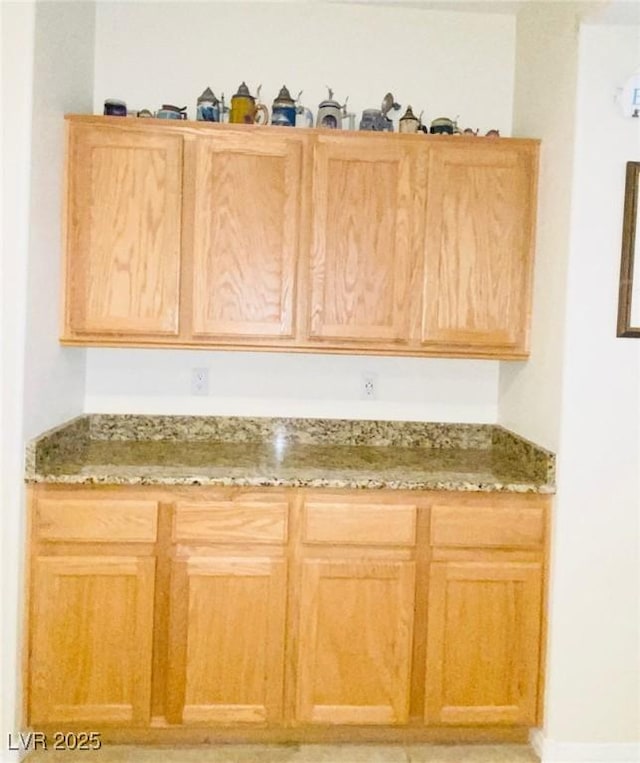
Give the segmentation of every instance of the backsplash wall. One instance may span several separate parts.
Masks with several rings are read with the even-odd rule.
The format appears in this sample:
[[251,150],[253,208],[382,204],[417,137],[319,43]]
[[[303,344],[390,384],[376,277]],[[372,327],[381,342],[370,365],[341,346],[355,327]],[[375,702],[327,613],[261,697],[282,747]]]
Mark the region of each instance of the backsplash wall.
[[[90,349],[87,353],[85,411],[108,413],[156,413],[347,418],[493,423],[497,420],[498,361],[347,356],[280,353],[217,352],[178,350]],[[206,368],[209,376],[209,395],[201,396],[191,394],[191,374],[193,368]],[[364,399],[364,376],[374,381],[375,399]]]

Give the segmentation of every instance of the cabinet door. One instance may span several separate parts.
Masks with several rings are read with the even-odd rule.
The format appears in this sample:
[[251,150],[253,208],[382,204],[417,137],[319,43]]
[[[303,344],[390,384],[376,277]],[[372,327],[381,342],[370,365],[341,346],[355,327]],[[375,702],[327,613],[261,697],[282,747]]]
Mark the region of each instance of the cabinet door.
[[302,140],[294,137],[220,132],[210,136],[199,136],[195,141],[193,170],[195,186],[193,205],[193,337],[293,337],[296,282],[296,260],[299,243],[301,196]]
[[406,146],[365,136],[319,137],[315,147],[312,210],[312,234],[310,272],[310,315],[309,336],[314,339],[366,344],[379,343],[403,345],[409,341],[410,319],[408,305],[412,260],[412,214],[413,200],[411,155]]
[[527,351],[533,250],[537,150],[535,146],[514,147],[489,141],[485,144],[445,145],[433,146],[430,152],[423,292],[422,339],[424,346],[482,350],[498,356],[522,355]]
[[431,565],[428,618],[425,721],[434,724],[506,724],[529,725],[535,723],[539,664],[541,618],[541,565],[537,563],[495,562],[438,562]]
[[69,142],[66,279],[67,283],[66,329],[69,339],[78,334],[133,335],[138,338],[175,336],[178,332],[178,304],[181,234],[182,136],[159,131],[136,131],[119,128],[69,125]]
[[415,564],[403,561],[305,560],[302,564],[302,575],[298,657],[297,720],[303,723],[346,724],[401,724],[408,723],[414,598]]
[[30,724],[116,722],[120,725],[137,725],[149,722],[150,707],[154,580],[155,562],[152,558],[108,556],[42,557],[35,559],[33,588],[30,690]]
[[286,587],[285,561],[279,559],[265,558],[224,558],[211,556],[174,562],[172,576],[167,717],[171,723],[263,723],[281,719],[284,663],[284,622]]

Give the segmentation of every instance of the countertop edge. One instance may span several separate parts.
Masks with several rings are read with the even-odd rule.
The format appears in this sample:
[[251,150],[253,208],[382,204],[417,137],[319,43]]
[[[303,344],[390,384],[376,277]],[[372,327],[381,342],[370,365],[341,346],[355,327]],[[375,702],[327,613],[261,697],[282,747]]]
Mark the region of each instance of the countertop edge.
[[209,478],[196,476],[172,477],[168,478],[124,477],[93,475],[45,475],[33,474],[24,479],[27,484],[46,484],[84,486],[106,486],[110,485],[164,487],[178,486],[257,487],[355,489],[425,491],[522,493],[550,495],[555,493],[555,485],[551,484],[511,483],[458,481],[432,481],[416,482],[373,480],[305,479],[281,479],[265,477],[241,478]]

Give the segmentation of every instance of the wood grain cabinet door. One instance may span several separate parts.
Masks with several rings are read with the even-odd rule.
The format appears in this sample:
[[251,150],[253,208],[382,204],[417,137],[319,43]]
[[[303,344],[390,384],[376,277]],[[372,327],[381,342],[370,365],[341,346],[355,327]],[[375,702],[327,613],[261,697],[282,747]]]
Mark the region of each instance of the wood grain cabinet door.
[[318,138],[314,150],[310,270],[309,319],[308,332],[311,340],[336,346],[401,347],[409,343],[410,319],[408,301],[414,255],[412,237],[414,190],[412,186],[412,155],[405,145],[368,136],[324,136]]
[[485,352],[498,357],[525,356],[528,348],[537,169],[537,144],[512,145],[488,141],[482,144],[473,142],[457,145],[433,145],[430,150],[426,215],[421,338],[425,349],[435,350],[443,348]]
[[181,240],[182,136],[158,130],[137,130],[71,123],[69,129],[69,154],[67,176],[67,223],[65,339],[89,335],[114,339],[170,338],[178,334],[178,314]]
[[294,330],[294,308],[296,292],[296,261],[299,243],[301,203],[302,139],[271,134],[220,133],[196,137],[189,166],[194,187],[192,207],[186,206],[192,232],[192,333],[194,338],[238,339],[255,337],[292,338]]
[[297,674],[297,723],[338,724],[403,724],[408,722],[414,601],[415,565],[410,561],[317,559],[302,561],[302,576]]
[[425,721],[429,724],[477,725],[482,724],[531,725],[535,724],[540,652],[542,573],[540,562],[437,562],[431,564],[428,616]]
[[167,699],[167,718],[172,723],[237,723],[264,724],[278,721],[282,715],[284,655],[284,626],[286,587],[285,560],[266,557],[262,558],[201,556],[173,562],[170,610],[170,642]]
[[116,723],[120,725],[142,725],[149,722],[150,709],[155,559],[132,556],[42,556],[35,559],[31,620],[33,624],[30,645],[30,724]]

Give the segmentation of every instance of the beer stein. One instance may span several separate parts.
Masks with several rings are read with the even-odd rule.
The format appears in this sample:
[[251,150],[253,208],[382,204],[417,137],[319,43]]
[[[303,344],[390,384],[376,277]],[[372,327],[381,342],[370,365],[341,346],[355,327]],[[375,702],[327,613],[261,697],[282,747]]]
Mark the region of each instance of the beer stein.
[[197,99],[196,120],[200,121],[219,122],[221,117],[220,102],[208,86]]
[[313,126],[313,118],[310,110],[298,104],[302,91],[300,91],[295,101],[291,96],[287,88],[283,85],[277,97],[272,104],[272,111],[271,124],[283,126],[296,126],[296,117],[301,114],[306,121],[306,126],[310,127]]
[[346,109],[348,97],[343,105],[339,104],[333,97],[333,90],[328,87],[328,98],[322,101],[319,105],[316,123],[316,127],[332,129],[342,129],[342,119],[349,118],[349,129],[354,129],[355,119],[355,114],[347,113]]
[[408,106],[406,111],[399,121],[399,133],[417,133],[420,126],[420,120],[413,112],[411,106]]
[[[231,103],[231,109],[229,115],[229,122],[236,124],[264,124],[268,123],[269,115],[267,107],[263,104],[256,104],[256,99],[251,94],[244,80],[239,87],[237,93],[232,96]],[[258,98],[259,96],[260,88],[258,88]]]

